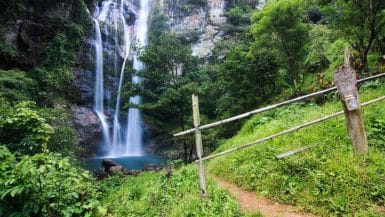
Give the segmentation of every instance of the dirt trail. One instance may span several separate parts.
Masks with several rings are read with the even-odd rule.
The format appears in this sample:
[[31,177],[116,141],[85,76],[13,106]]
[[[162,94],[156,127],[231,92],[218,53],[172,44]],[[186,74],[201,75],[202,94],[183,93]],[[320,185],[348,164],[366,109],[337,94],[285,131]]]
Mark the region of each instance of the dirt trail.
[[257,196],[255,192],[250,192],[246,191],[231,183],[222,180],[216,177],[213,177],[216,181],[220,187],[228,190],[233,197],[236,197],[241,206],[242,209],[246,211],[257,212],[259,211],[263,216],[270,217],[315,217],[315,215],[305,213],[301,213],[296,207],[290,205],[286,205],[274,202],[268,199],[261,197]]

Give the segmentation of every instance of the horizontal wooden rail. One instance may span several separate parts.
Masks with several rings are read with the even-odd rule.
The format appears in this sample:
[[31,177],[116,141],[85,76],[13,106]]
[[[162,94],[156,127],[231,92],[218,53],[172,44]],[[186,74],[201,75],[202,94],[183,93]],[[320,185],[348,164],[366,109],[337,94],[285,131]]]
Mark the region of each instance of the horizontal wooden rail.
[[309,149],[311,147],[309,146],[304,146],[306,147],[302,147],[292,150],[289,151],[284,153],[277,156],[276,155],[276,159],[280,160],[298,153],[303,152]]
[[[274,138],[288,134],[301,129],[307,127],[320,123],[333,118],[345,114],[343,113],[345,112],[342,111],[335,113],[312,121],[286,130],[280,132],[258,140],[245,144],[241,146],[237,147],[215,154],[202,158],[203,161],[221,156],[234,152],[238,150],[244,149],[251,146],[256,145]],[[367,106],[385,99],[385,95],[381,97],[377,98],[361,104],[361,106]],[[197,162],[199,161],[194,161]]]
[[[307,99],[311,97],[313,97],[321,95],[337,90],[337,87],[334,87],[316,92],[302,96],[289,100],[272,105],[262,108],[261,108],[245,113],[226,119],[201,126],[197,129],[202,130],[212,128],[220,125],[249,117],[256,114],[271,110],[287,105]],[[372,80],[374,80],[381,77],[385,77],[385,73],[381,73],[381,74],[376,75],[362,79],[361,79],[356,82],[360,83]],[[187,130],[174,134],[175,137],[190,134],[195,132],[196,128],[192,128],[192,129]]]

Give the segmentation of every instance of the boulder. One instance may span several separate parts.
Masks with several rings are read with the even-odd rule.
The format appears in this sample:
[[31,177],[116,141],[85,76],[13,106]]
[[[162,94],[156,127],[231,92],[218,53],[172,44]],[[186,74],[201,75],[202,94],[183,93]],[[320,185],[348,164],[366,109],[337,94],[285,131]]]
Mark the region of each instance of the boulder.
[[110,168],[116,166],[122,166],[114,162],[110,159],[103,159],[101,163],[101,165],[104,170],[104,171],[108,173],[109,170],[110,172]]
[[74,105],[72,105],[70,109],[71,111],[73,125],[77,132],[78,139],[79,143],[85,150],[84,157],[94,156],[98,150],[97,144],[102,141],[103,136],[102,131],[101,124],[99,119],[92,109],[85,107]]
[[107,173],[109,175],[115,175],[119,174],[128,175],[133,175],[135,176],[142,172],[140,171],[142,170],[130,170],[123,168],[124,167],[116,163],[110,159],[103,159],[101,163],[102,168],[103,166],[103,171]]
[[92,172],[93,176],[100,180],[103,179],[107,178],[108,176],[108,175],[104,170],[98,169],[100,170],[93,170]]
[[109,168],[108,174],[110,175],[114,175],[123,174],[123,167],[119,165],[115,166],[113,166]]
[[143,170],[146,171],[153,171],[157,172],[161,170],[163,168],[155,164],[147,163],[145,165],[144,163]]

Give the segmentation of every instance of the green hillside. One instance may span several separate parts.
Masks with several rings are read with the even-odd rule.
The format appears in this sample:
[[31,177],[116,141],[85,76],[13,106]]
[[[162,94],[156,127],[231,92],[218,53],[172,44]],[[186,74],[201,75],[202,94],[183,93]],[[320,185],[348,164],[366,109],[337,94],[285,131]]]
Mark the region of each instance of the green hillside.
[[[280,202],[296,205],[305,210],[321,216],[384,216],[383,208],[385,200],[385,157],[385,130],[384,126],[385,118],[385,102],[383,101],[364,108],[365,122],[368,134],[370,151],[368,156],[358,156],[354,155],[350,139],[347,134],[343,117],[336,118],[308,128],[302,129],[294,133],[280,137],[253,147],[211,160],[208,164],[210,173],[236,184],[245,189],[255,191],[259,194]],[[216,151],[218,152],[247,143],[332,113],[342,109],[339,101],[335,95],[330,95],[327,103],[321,106],[314,104],[299,103],[250,118],[235,137],[224,142]],[[381,82],[377,81],[361,88],[361,103],[385,95],[385,88]],[[310,150],[279,160],[275,159],[277,155],[302,146],[311,146]]]

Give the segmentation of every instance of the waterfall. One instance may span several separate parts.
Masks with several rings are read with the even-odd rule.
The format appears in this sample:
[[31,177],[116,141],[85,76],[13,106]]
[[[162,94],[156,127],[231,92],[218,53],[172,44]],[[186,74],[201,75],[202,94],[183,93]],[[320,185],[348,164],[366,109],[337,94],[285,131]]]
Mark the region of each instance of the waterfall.
[[107,146],[110,143],[109,128],[104,112],[104,91],[103,58],[103,53],[101,33],[99,24],[97,20],[93,18],[95,29],[95,39],[94,44],[93,42],[96,52],[96,72],[95,87],[94,106],[94,110],[99,118],[101,122],[102,126],[102,130],[104,139],[104,142]]
[[268,0],[260,0],[256,6],[256,9],[260,10],[267,4]]
[[[141,117],[139,109],[134,108],[130,108],[128,112],[127,131],[126,144],[128,144],[126,147],[126,152],[136,154],[142,154],[142,137],[143,133],[140,125],[141,121]],[[138,20],[137,37],[137,43],[143,47],[145,47],[147,43],[148,20],[149,12],[149,0],[141,0],[141,8]],[[144,64],[140,61],[135,53],[133,60],[133,68],[136,72],[144,69]],[[130,104],[140,104],[141,98],[140,96],[135,96],[130,98]],[[132,83],[141,83],[141,78],[135,74],[134,74],[132,78]]]
[[[103,143],[108,156],[135,155],[143,155],[143,131],[140,110],[135,108],[129,108],[127,117],[126,124],[121,116],[121,94],[125,76],[125,70],[126,64],[130,59],[131,44],[134,39],[143,47],[147,44],[147,26],[150,9],[150,0],[141,0],[139,10],[128,0],[105,0],[96,10],[94,14],[95,32],[95,43],[96,69],[94,110],[98,116],[102,124],[104,138]],[[144,68],[143,63],[139,61],[137,56],[134,52],[133,58],[133,66],[134,72],[131,79],[133,83],[140,83],[142,79],[135,74]],[[141,99],[140,96],[134,96],[129,98],[129,103],[135,105],[140,104]],[[113,113],[111,121],[107,121],[106,114]],[[103,26],[103,37],[99,26]],[[104,68],[109,74],[103,73],[103,66]],[[107,60],[103,60],[103,55],[107,56]],[[136,18],[135,22],[131,22],[134,16]],[[103,105],[107,100],[107,105]]]

